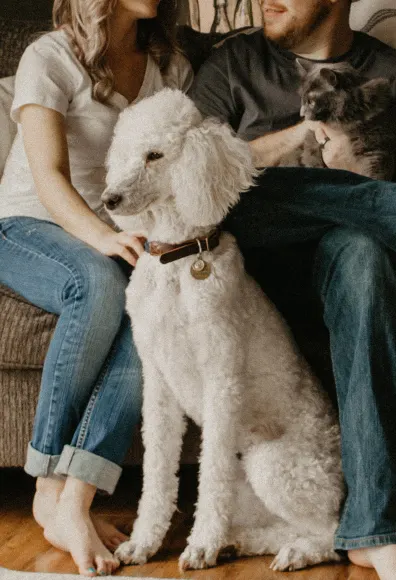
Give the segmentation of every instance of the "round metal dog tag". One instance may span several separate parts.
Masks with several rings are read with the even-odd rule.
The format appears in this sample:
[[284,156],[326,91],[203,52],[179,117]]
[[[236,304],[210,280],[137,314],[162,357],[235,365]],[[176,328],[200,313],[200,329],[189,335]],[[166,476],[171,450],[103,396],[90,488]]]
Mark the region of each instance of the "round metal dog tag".
[[211,273],[211,267],[209,263],[205,262],[202,258],[198,258],[197,260],[193,262],[190,269],[191,275],[196,279],[206,279]]

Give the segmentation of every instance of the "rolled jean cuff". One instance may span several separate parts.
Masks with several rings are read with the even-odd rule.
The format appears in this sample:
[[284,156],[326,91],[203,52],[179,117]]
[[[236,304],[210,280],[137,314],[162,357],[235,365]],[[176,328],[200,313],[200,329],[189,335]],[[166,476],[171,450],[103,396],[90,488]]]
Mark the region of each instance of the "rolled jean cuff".
[[123,469],[118,465],[106,459],[85,450],[74,447],[69,445],[65,445],[56,468],[55,473],[62,476],[71,476],[84,482],[88,483],[109,494],[113,493],[120,477]]
[[335,539],[334,546],[335,550],[343,551],[380,546],[388,545],[392,544],[396,544],[396,532],[390,532],[392,533],[374,535],[358,538],[349,538],[336,537]]
[[55,477],[61,479],[60,475],[55,475],[55,469],[59,461],[61,455],[56,455],[44,454],[33,447],[31,442],[29,442],[27,452],[26,462],[24,468],[25,472],[34,477]]

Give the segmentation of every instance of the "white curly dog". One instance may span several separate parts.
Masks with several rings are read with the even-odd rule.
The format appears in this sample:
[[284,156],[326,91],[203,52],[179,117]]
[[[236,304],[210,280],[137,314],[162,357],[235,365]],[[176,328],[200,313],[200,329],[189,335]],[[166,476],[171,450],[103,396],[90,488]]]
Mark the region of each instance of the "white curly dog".
[[[277,554],[271,565],[274,570],[292,570],[339,558],[332,546],[343,492],[339,430],[330,404],[298,350],[283,319],[252,278],[247,275],[235,240],[229,233],[211,233],[212,251],[206,251],[206,238],[253,182],[256,173],[247,144],[232,134],[229,127],[209,118],[204,120],[190,99],[179,91],[166,89],[126,109],[120,116],[108,156],[107,187],[102,198],[113,219],[121,228],[145,233],[151,245],[138,262],[127,290],[127,310],[131,318],[135,342],[143,364],[144,384],[143,422],[144,460],[143,492],[131,538],[117,549],[116,554],[124,563],[143,564],[159,550],[176,508],[179,462],[186,415],[202,427],[199,491],[193,528],[180,561],[180,569],[213,567],[222,548],[233,544],[238,555]],[[192,248],[193,255],[180,257],[180,246]]]

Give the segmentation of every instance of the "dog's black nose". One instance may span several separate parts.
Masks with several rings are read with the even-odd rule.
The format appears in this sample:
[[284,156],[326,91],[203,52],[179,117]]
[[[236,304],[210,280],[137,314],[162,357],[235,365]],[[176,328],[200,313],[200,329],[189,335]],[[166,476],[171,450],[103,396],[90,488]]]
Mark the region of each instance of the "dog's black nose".
[[122,200],[122,195],[113,194],[105,200],[104,201],[105,206],[109,209],[112,210],[116,208],[120,203]]

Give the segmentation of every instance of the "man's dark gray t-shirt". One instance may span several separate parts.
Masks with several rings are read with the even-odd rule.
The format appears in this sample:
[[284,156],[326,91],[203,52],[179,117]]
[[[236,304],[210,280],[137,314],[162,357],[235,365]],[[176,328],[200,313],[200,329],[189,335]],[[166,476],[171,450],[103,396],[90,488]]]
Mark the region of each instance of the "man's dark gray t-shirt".
[[[243,33],[228,39],[220,46],[202,66],[190,90],[189,95],[204,115],[214,116],[230,124],[240,137],[249,141],[270,132],[280,130],[300,122],[300,98],[298,90],[301,81],[296,64],[296,55],[280,48],[266,38],[261,29],[247,34]],[[367,78],[396,76],[396,50],[374,38],[356,31],[351,49],[341,57],[316,62],[334,62],[347,61],[358,71]]]

